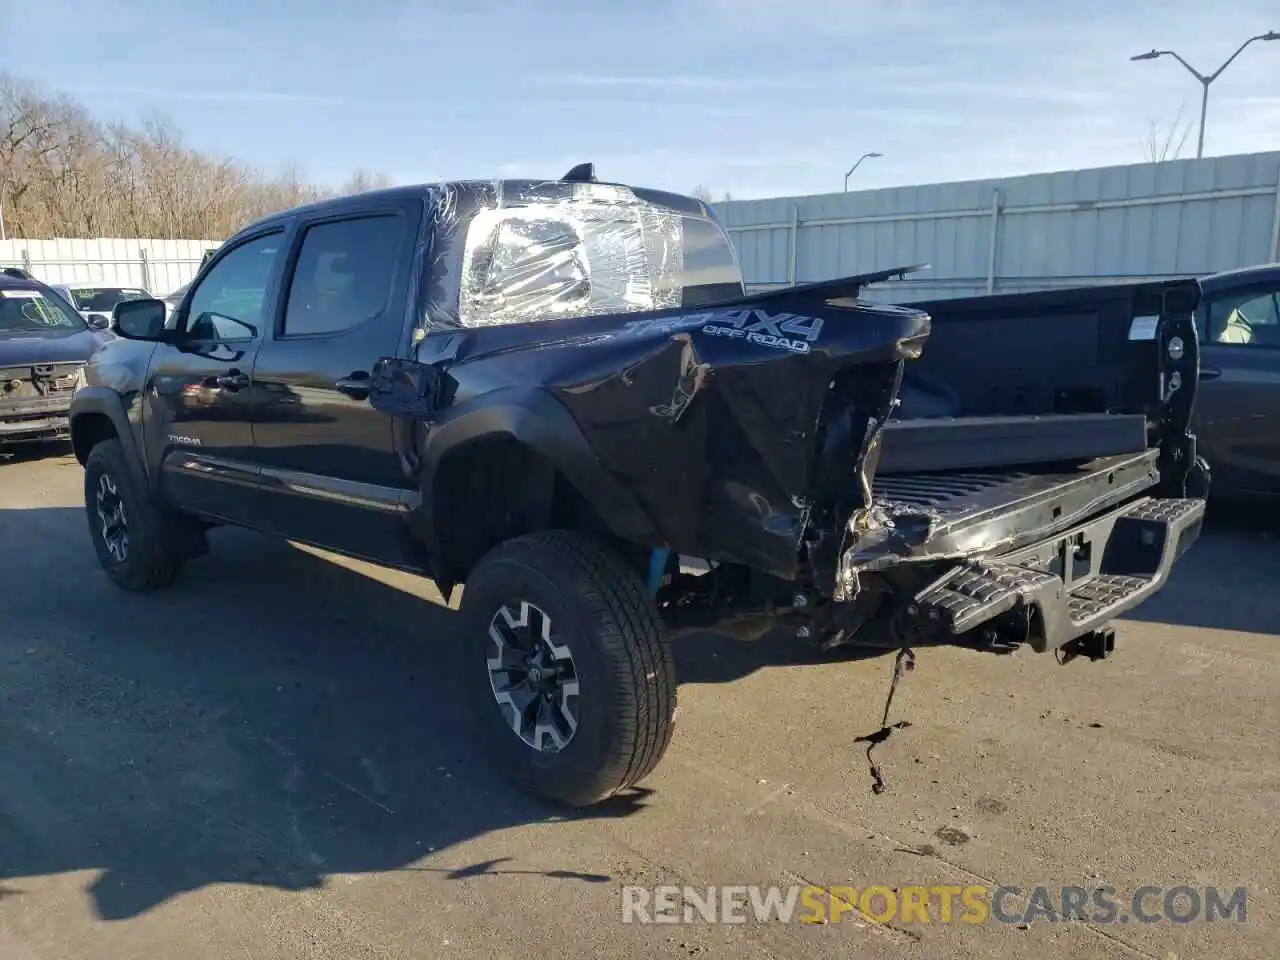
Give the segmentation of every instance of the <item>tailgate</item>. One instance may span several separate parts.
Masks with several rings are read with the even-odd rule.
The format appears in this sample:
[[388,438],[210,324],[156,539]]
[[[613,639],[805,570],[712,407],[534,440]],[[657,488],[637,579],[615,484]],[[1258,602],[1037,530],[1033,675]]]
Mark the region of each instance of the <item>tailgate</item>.
[[1197,539],[1204,512],[1204,499],[1151,496],[1161,482],[1158,448],[1138,454],[1101,458],[1068,470],[926,473],[878,477],[874,489],[876,506],[865,528],[842,557],[841,583],[857,585],[859,573],[885,571],[911,585],[902,625],[907,642],[951,637],[989,649],[1015,649],[1024,643],[1039,651],[1059,648],[1102,629],[1108,621],[1138,605],[1161,586],[1174,562]]
[[863,529],[842,557],[841,569],[872,572],[912,561],[974,557],[1004,553],[1032,543],[1152,489],[1160,480],[1157,449],[1139,453],[1098,459],[1077,466],[1043,470],[974,471],[877,476],[873,489],[874,505],[863,523]]

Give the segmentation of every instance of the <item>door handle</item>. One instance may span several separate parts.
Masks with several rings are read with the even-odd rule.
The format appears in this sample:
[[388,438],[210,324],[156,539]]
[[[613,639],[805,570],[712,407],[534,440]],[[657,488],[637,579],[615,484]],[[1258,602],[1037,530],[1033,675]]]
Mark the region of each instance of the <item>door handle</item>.
[[368,398],[370,390],[370,374],[365,371],[356,371],[335,382],[335,387],[339,392],[357,400],[364,400]]
[[250,382],[248,375],[242,373],[237,371],[233,371],[225,375],[221,375],[215,378],[215,383],[217,387],[233,391],[248,387]]
[[1218,367],[1201,365],[1199,372],[1199,380],[1203,381],[1216,379],[1222,375],[1222,370]]

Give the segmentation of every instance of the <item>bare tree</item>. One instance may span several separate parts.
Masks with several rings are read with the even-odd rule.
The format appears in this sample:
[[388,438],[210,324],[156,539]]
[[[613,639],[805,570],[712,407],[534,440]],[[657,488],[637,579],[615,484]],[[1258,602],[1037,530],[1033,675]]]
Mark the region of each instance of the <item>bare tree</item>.
[[351,195],[385,188],[393,185],[390,177],[384,174],[372,173],[363,169],[357,169],[344,183],[339,189],[340,195]]
[[1147,133],[1142,143],[1143,153],[1148,162],[1157,163],[1179,159],[1189,137],[1192,127],[1191,121],[1182,124],[1186,106],[1184,101],[1171,123],[1166,128],[1156,119],[1150,119]]
[[392,182],[386,175],[358,169],[340,188],[309,182],[294,165],[271,177],[230,158],[213,155],[188,147],[180,130],[165,116],[151,117],[138,128],[119,123],[102,123],[71,98],[49,94],[20,78],[0,72],[0,202],[7,234],[20,237],[84,237],[104,235],[200,239],[225,237],[247,223],[272,212],[326,197],[386,187]]
[[710,188],[701,183],[693,188],[689,195],[705,203],[710,204],[715,202],[725,202],[732,201],[734,198],[729,191],[723,191],[718,201],[715,198]]

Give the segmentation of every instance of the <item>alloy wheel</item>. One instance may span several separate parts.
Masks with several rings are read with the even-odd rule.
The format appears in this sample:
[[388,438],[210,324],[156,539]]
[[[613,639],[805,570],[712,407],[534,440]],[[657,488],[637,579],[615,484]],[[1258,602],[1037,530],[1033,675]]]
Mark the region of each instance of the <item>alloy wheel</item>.
[[127,514],[125,506],[115,482],[109,473],[104,472],[99,477],[95,500],[96,511],[99,520],[102,538],[108,552],[115,562],[122,563],[128,559],[129,540]]
[[541,753],[557,753],[567,746],[576,732],[579,718],[579,680],[570,647],[557,641],[550,616],[534,604],[521,601],[501,606],[491,619],[488,630],[487,663],[491,690],[510,727],[527,745]]

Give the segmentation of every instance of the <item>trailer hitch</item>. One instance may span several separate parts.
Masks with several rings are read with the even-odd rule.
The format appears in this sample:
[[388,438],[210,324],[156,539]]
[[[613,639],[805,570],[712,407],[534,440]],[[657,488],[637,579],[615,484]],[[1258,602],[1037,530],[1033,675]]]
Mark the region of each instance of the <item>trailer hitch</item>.
[[1115,652],[1115,628],[1106,627],[1083,635],[1068,642],[1055,651],[1056,661],[1062,666],[1081,656],[1095,662],[1107,659]]

